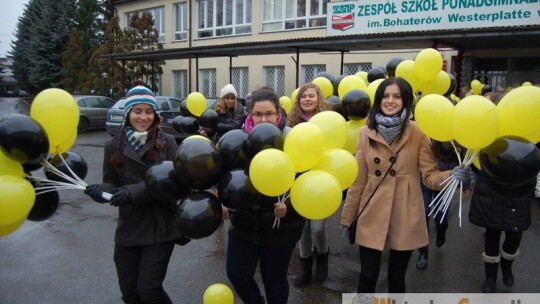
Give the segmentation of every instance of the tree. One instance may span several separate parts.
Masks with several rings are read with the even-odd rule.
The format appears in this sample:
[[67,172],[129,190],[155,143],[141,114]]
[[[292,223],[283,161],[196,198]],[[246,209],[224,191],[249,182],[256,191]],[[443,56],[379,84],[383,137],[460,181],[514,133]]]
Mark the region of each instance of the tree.
[[63,72],[61,61],[63,52],[68,41],[75,8],[75,0],[30,0],[17,25],[16,41],[13,45],[12,55],[14,60],[13,67],[14,75],[21,87],[34,94],[47,88],[60,86]]
[[78,29],[76,28],[72,28],[67,50],[64,53],[62,58],[63,74],[63,78],[61,82],[63,89],[72,93],[84,93],[88,92],[87,87],[85,87],[86,79],[86,61],[83,55],[83,51]]

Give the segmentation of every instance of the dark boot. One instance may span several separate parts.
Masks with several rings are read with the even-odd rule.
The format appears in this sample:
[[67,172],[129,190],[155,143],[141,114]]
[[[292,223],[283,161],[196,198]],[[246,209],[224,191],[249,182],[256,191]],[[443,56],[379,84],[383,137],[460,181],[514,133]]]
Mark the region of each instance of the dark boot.
[[439,248],[443,246],[446,240],[446,227],[444,227],[441,225],[442,226],[437,226],[436,245],[437,248]]
[[301,267],[300,272],[293,280],[293,284],[295,287],[299,287],[304,286],[310,283],[311,282],[312,272],[313,257],[311,256],[307,258],[304,258],[300,257]]
[[325,281],[328,276],[328,264],[329,248],[325,254],[319,254],[315,248],[316,263],[314,279],[317,282],[321,282]]
[[511,287],[514,283],[514,278],[513,273],[511,268],[513,261],[519,254],[519,249],[513,254],[509,254],[501,250],[501,257],[500,266],[503,278],[503,283],[507,286]]
[[483,257],[485,268],[485,277],[486,275],[485,281],[483,285],[482,292],[485,293],[493,293],[495,290],[496,281],[498,272],[500,257],[498,256],[488,256],[483,252]]
[[419,255],[416,264],[416,268],[420,270],[422,270],[426,268],[427,267],[428,259],[428,246],[426,246],[419,249]]

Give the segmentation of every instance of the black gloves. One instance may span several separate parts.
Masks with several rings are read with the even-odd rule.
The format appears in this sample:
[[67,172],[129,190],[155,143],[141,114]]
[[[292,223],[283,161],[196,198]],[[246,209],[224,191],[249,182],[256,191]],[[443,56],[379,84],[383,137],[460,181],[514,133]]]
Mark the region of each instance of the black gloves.
[[175,240],[175,244],[182,246],[183,246],[190,242],[192,240],[188,238],[187,238],[183,236],[179,238],[180,239]]
[[114,190],[113,195],[111,198],[110,203],[113,206],[120,206],[128,204],[132,203],[131,202],[131,197],[129,191],[124,187],[119,187]]
[[84,193],[91,197],[93,200],[99,203],[103,203],[108,202],[102,196],[102,195],[104,191],[103,187],[99,184],[91,184],[93,185],[88,185],[84,191]]

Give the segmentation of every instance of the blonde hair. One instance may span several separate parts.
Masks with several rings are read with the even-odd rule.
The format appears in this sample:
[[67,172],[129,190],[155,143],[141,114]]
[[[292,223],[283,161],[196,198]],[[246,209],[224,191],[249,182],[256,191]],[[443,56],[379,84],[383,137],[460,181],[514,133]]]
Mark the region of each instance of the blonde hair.
[[300,100],[304,92],[309,89],[314,89],[317,95],[317,106],[315,110],[316,113],[322,112],[330,109],[330,106],[325,102],[324,98],[320,89],[316,84],[310,83],[306,83],[300,88],[289,113],[287,116],[286,125],[292,127],[302,122],[303,122],[302,116],[303,112],[300,106]]
[[238,101],[235,95],[232,93],[228,93],[230,94],[227,94],[221,98],[219,98],[214,107],[214,109],[218,114],[222,115],[228,112],[228,108],[225,102],[225,98],[230,95],[231,95],[235,96],[235,103],[232,109],[236,109],[237,107]]

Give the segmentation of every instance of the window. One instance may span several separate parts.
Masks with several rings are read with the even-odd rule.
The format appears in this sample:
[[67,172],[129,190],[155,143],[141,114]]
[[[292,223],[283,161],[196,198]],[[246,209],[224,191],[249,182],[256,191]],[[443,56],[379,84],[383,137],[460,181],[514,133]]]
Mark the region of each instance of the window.
[[301,78],[303,79],[301,83],[307,83],[312,81],[318,73],[326,71],[326,69],[325,65],[302,65],[301,68]]
[[144,9],[142,10],[129,12],[125,13],[126,20],[125,21],[125,27],[129,27],[130,20],[133,14],[138,13],[140,14],[144,12],[147,12],[151,14],[154,20],[154,26],[155,28],[158,32],[159,37],[158,38],[158,42],[160,43],[164,43],[165,24],[164,17],[164,9],[163,7],[159,7],[157,8]]
[[167,101],[167,98],[162,97],[158,97],[156,98],[158,105],[158,110],[161,111],[169,111],[171,110]]
[[363,71],[367,72],[372,68],[372,64],[370,63],[346,63],[348,64],[344,64],[343,69],[345,75],[353,75],[360,71]]
[[235,67],[237,68],[232,68],[232,83],[234,87],[235,87],[237,91],[239,96],[237,97],[244,97],[247,95],[249,88],[249,71],[248,67]]
[[200,38],[235,35],[247,33],[251,33],[251,16],[252,4],[251,0],[199,0],[196,2],[197,20],[197,37]]
[[186,40],[187,38],[187,4],[188,3],[184,2],[183,3],[175,4],[174,7],[175,15],[174,28],[175,26],[174,39],[175,41]]
[[216,69],[201,69],[199,72],[199,92],[205,96],[206,98],[216,96]]
[[262,28],[263,32],[276,31],[288,29],[309,28],[322,27],[326,26],[326,11],[328,0],[263,0],[263,17]]
[[274,89],[274,90],[278,96],[284,96],[285,86],[285,66],[264,66],[263,69],[264,84]]
[[173,87],[172,96],[174,96],[180,98],[187,97],[188,93],[189,95],[188,89],[188,85],[187,70],[175,70],[173,71],[172,72],[172,89]]

